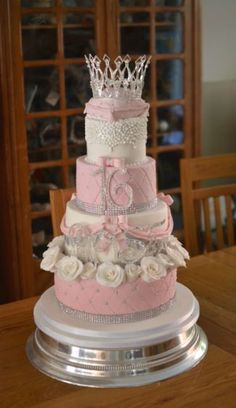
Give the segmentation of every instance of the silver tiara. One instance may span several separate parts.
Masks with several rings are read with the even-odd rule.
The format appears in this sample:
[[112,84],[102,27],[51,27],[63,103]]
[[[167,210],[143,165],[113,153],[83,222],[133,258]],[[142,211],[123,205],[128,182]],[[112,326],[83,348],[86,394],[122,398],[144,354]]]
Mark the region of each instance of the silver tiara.
[[142,56],[135,60],[133,69],[130,65],[131,59],[129,55],[126,55],[123,59],[120,55],[113,61],[105,54],[101,60],[98,56],[93,56],[89,53],[89,57],[85,56],[85,60],[90,72],[90,82],[94,98],[95,97],[106,97],[136,99],[141,98],[145,74],[150,61],[151,57]]

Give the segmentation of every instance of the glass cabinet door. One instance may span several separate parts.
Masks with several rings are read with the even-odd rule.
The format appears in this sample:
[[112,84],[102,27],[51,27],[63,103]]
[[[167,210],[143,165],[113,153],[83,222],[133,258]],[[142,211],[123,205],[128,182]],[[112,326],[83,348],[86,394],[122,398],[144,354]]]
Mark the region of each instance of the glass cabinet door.
[[84,54],[100,52],[101,46],[97,47],[97,38],[99,30],[97,19],[97,6],[95,0],[22,0],[20,9],[21,15],[21,30],[22,60],[24,76],[24,98],[25,132],[27,142],[29,177],[29,190],[31,206],[32,232],[32,249],[34,258],[40,258],[52,236],[49,196],[49,189],[75,186],[75,158],[85,153],[84,126],[83,110],[85,103],[91,96],[88,71],[84,64]]
[[129,54],[137,57],[143,54],[151,55],[152,58],[142,97],[150,102],[150,112],[148,132],[147,154],[155,158],[157,163],[157,171],[158,189],[172,194],[175,201],[172,207],[172,211],[174,216],[175,228],[182,229],[180,177],[179,172],[179,161],[183,157],[192,155],[189,141],[190,135],[190,111],[185,108],[191,105],[190,93],[185,90],[191,88],[189,68],[186,63],[191,45],[187,32],[185,21],[189,16],[189,0],[119,0],[119,9],[120,54]]

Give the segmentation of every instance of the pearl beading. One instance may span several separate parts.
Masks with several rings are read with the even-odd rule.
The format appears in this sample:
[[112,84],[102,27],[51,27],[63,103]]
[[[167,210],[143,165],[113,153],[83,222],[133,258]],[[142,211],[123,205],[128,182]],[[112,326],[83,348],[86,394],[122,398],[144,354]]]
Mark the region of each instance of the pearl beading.
[[[156,208],[158,203],[158,199],[156,198],[153,199],[148,202],[139,204],[134,204],[132,203],[130,207],[124,208],[112,206],[108,208],[106,208],[103,204],[99,205],[92,203],[88,203],[81,201],[77,196],[76,198],[76,202],[78,206],[79,209],[86,212],[98,215],[107,215],[111,216],[120,215],[124,215],[133,214],[137,212],[141,212],[149,210]],[[105,191],[102,190],[102,194],[105,195]]]
[[87,115],[85,119],[85,138],[87,143],[92,144],[98,144],[105,145],[109,147],[111,151],[118,145],[131,144],[135,150],[138,143],[142,142],[146,145],[147,135],[147,117],[146,115],[134,118],[124,119],[119,120],[115,122],[108,122],[104,120],[97,119]]

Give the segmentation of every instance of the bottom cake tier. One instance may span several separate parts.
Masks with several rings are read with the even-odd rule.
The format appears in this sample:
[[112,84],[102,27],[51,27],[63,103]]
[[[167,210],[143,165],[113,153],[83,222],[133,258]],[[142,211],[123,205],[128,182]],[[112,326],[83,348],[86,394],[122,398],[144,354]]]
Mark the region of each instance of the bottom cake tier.
[[146,282],[140,278],[132,282],[126,282],[115,288],[101,286],[95,279],[67,281],[63,279],[57,274],[55,274],[55,293],[58,300],[63,311],[70,314],[76,315],[81,319],[87,320],[93,322],[124,323],[122,322],[141,320],[153,317],[166,310],[173,304],[176,288],[176,269],[171,269],[165,276],[158,280],[151,282]]
[[115,325],[94,323],[74,318],[66,313],[62,313],[55,295],[54,287],[48,289],[40,298],[34,307],[34,318],[37,329],[28,340],[26,347],[27,354],[30,361],[37,369],[51,377],[70,384],[93,387],[126,387],[142,385],[170,378],[187,370],[199,363],[206,353],[207,349],[207,340],[205,334],[196,324],[199,314],[199,304],[189,289],[182,285],[177,283],[174,307],[154,318],[132,323]]

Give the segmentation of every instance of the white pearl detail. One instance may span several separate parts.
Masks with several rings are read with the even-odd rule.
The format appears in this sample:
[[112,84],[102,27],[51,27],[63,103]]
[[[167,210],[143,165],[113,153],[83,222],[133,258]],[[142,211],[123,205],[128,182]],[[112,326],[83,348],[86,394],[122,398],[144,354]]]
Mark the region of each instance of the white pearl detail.
[[111,152],[116,146],[124,144],[131,144],[135,149],[137,142],[144,141],[146,144],[147,136],[147,119],[146,115],[134,118],[124,119],[119,120],[111,123],[104,120],[97,119],[87,115],[85,119],[85,138],[87,143],[92,144],[100,144],[108,146],[110,148]]

